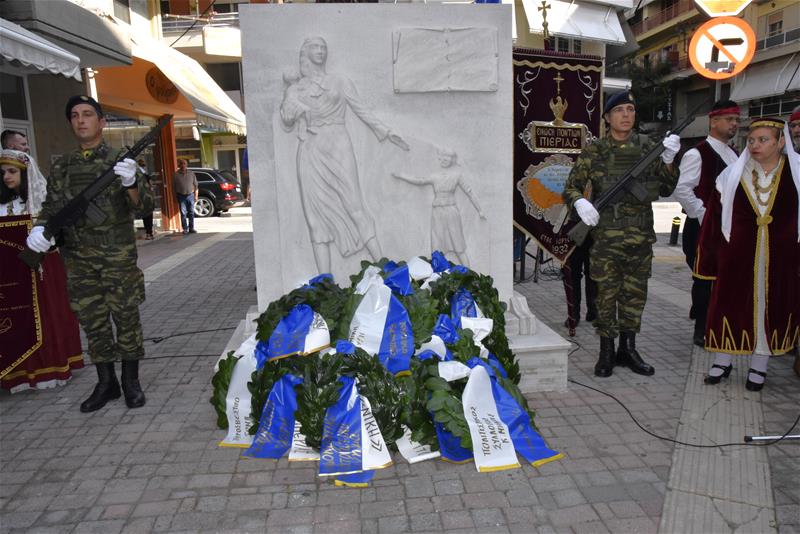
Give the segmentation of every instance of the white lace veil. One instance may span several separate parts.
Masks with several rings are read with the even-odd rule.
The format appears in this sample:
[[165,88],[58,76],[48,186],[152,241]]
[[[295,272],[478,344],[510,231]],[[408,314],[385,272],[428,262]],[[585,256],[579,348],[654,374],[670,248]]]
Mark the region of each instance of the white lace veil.
[[26,206],[26,212],[35,218],[41,210],[44,201],[46,197],[46,191],[47,183],[34,159],[26,153],[9,149],[3,149],[0,153],[0,159],[6,158],[19,161],[27,165],[27,174],[28,192]]
[[[727,168],[721,173],[716,182],[716,188],[720,192],[722,209],[721,216],[721,230],[726,240],[730,242],[730,237],[732,222],[733,199],[746,163],[750,158],[750,151],[746,147],[736,162]],[[785,141],[785,151],[794,184],[797,190],[799,202],[800,200],[800,155],[794,147],[787,123],[782,130]],[[798,241],[800,241],[800,210],[798,210]]]

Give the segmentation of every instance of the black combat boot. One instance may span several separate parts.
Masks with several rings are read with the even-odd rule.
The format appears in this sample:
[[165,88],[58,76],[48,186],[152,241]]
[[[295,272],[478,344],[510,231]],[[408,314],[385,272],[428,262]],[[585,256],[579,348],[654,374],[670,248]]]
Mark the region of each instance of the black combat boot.
[[139,360],[122,360],[122,388],[125,398],[126,403],[129,408],[135,408],[142,407],[145,403],[145,396],[141,388],[138,377]]
[[635,373],[648,376],[653,375],[655,371],[653,367],[644,361],[636,349],[635,344],[635,332],[620,332],[620,342],[616,358],[617,365],[629,367]]
[[601,337],[600,340],[601,343],[600,348],[599,358],[595,366],[594,371],[595,376],[602,377],[608,377],[612,375],[615,362],[615,355],[614,338],[606,337]]
[[118,399],[121,395],[119,383],[115,374],[114,366],[114,362],[104,362],[95,364],[98,377],[98,383],[95,387],[92,394],[80,405],[80,411],[86,413],[92,412],[100,409],[110,400]]
[[693,344],[699,347],[703,348],[705,345],[705,321],[698,317],[695,321],[693,336]]

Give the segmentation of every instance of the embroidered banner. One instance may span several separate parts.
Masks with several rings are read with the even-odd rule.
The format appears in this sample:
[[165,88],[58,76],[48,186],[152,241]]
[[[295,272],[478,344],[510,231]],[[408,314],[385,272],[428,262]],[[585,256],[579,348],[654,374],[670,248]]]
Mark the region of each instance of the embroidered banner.
[[575,246],[565,234],[571,226],[566,208],[561,197],[566,180],[575,159],[587,142],[599,135],[601,116],[601,78],[603,63],[601,58],[593,56],[582,56],[539,50],[515,49],[513,54],[514,74],[514,147],[513,208],[515,228],[532,238],[559,261],[563,263]]
[[32,223],[30,215],[0,217],[0,377],[5,376],[42,346],[42,324],[38,300],[37,271],[32,270],[16,257],[24,248]]

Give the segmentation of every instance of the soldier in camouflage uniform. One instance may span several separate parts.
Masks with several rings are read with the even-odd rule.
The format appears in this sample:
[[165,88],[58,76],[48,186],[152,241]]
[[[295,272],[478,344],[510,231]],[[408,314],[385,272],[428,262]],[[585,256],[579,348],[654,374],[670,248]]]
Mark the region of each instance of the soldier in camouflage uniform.
[[43,224],[72,198],[112,165],[119,179],[92,201],[97,210],[63,232],[64,241],[61,250],[67,270],[67,283],[71,304],[87,336],[89,355],[97,370],[98,383],[90,397],[81,404],[80,411],[87,412],[98,410],[108,402],[121,396],[120,385],[114,370],[114,360],[122,360],[122,391],[129,408],[143,407],[145,400],[138,378],[138,362],[144,355],[142,328],[139,315],[139,306],[145,299],[144,277],[137,265],[137,252],[133,222],[135,211],[153,210],[153,198],[142,175],[138,171],[135,161],[127,159],[115,164],[125,150],[112,148],[101,138],[105,120],[100,105],[91,97],[77,96],[68,100],[65,114],[81,147],[58,159],[52,168],[42,211],[28,241],[28,247],[42,253],[55,243],[43,236]]
[[[647,283],[651,273],[652,245],[656,240],[653,224],[652,201],[671,194],[677,182],[678,174],[672,162],[680,147],[680,138],[673,134],[664,139],[665,152],[638,180],[647,189],[648,197],[641,201],[629,193],[613,206],[607,206],[600,214],[584,196],[585,191],[596,197],[611,186],[635,163],[653,147],[653,141],[634,132],[635,108],[633,97],[628,91],[611,96],[605,107],[604,117],[609,126],[609,135],[584,149],[579,156],[568,178],[563,195],[565,203],[574,209],[585,224],[594,227],[590,233],[594,241],[590,251],[591,277],[597,284],[597,317],[593,324],[601,340],[600,356],[594,370],[596,376],[606,377],[612,375],[614,365],[627,366],[637,374],[652,375],[655,369],[642,359],[635,346],[635,335],[640,329],[641,318],[647,295]],[[620,332],[619,350],[615,354],[614,339]]]

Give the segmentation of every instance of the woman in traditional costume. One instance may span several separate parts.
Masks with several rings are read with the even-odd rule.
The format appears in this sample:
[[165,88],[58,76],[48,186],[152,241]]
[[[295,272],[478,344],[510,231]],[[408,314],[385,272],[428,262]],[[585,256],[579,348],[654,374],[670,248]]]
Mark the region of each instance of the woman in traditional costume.
[[[39,271],[35,273],[35,279],[29,305],[34,310],[38,309],[38,317],[34,314],[34,328],[42,330],[38,349],[35,344],[20,354],[4,354],[3,364],[0,370],[0,387],[13,393],[31,388],[42,389],[65,384],[71,376],[71,370],[84,367],[78,322],[69,305],[66,288],[66,275],[60,255],[55,251],[46,255]],[[46,182],[33,159],[25,153],[13,150],[3,150],[0,154],[0,168],[2,175],[0,186],[0,226],[26,225],[28,233],[32,225],[32,219],[38,215],[46,195]],[[0,279],[9,292],[16,286],[24,286],[9,279],[22,273],[26,276],[31,272],[27,269],[14,269],[15,275],[6,275],[12,272],[11,265],[0,266]],[[19,338],[20,333],[14,331],[13,321],[7,316],[7,331],[0,327],[0,337],[7,335]],[[9,253],[10,260],[4,259],[3,263],[17,261],[13,256],[26,244],[24,238]],[[0,323],[4,319],[0,310]]]
[[750,123],[747,146],[737,161],[719,175],[711,204],[712,219],[702,227],[695,266],[695,275],[714,281],[706,329],[705,346],[707,350],[716,353],[714,362],[705,380],[706,384],[716,384],[731,373],[733,355],[750,355],[750,367],[746,384],[747,390],[756,391],[762,389],[766,376],[769,357],[791,352],[798,342],[800,307],[800,212],[800,157],[793,148],[787,125],[781,119],[761,118]]

